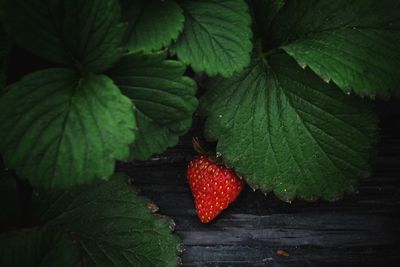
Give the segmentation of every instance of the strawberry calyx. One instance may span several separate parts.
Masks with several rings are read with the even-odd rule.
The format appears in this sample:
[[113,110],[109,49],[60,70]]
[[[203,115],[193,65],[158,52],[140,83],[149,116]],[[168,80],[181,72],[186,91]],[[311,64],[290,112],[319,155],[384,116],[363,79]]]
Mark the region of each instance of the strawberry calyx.
[[217,164],[223,165],[223,164],[220,159],[220,156],[216,155],[215,153],[208,149],[206,147],[203,142],[200,141],[198,137],[193,137],[192,140],[192,145],[194,150],[199,154],[203,156],[206,156],[209,160],[214,162]]
[[198,153],[202,155],[206,155],[209,156],[214,154],[210,151],[208,151],[200,141],[198,137],[193,137],[192,140],[193,149]]

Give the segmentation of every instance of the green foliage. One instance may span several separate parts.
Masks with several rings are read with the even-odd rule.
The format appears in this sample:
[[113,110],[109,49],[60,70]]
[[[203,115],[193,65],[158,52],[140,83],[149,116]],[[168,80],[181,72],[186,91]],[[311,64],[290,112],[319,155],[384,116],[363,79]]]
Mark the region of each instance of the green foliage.
[[[66,64],[74,69],[51,69],[29,74],[20,81],[8,87],[7,92],[0,100],[0,137],[4,138],[0,143],[0,148],[7,166],[15,168],[20,176],[26,179],[34,186],[46,188],[67,188],[77,184],[87,183],[96,178],[106,178],[114,173],[115,160],[146,159],[176,144],[180,135],[184,134],[191,125],[191,117],[197,105],[197,100],[194,96],[196,87],[192,79],[183,76],[186,66],[180,62],[166,59],[165,52],[146,55],[126,55],[121,58],[123,51],[131,52],[137,50],[150,51],[159,49],[176,38],[183,25],[182,10],[176,2],[141,1],[131,2],[124,9],[129,28],[126,50],[122,49],[124,30],[118,1],[76,1],[54,0],[39,3],[35,1],[5,1],[4,3],[4,22],[7,30],[17,43],[31,52],[54,62]],[[107,70],[117,63],[111,72],[123,91],[131,100],[122,95],[119,88],[106,75],[92,74]],[[148,19],[154,15],[160,24],[152,24]],[[137,142],[133,143],[137,119],[138,125]],[[167,9],[171,16],[163,17],[156,12],[164,14]],[[160,32],[160,27],[167,27],[170,31]]]
[[[93,184],[81,186],[69,191],[37,192],[32,202],[33,212],[42,227],[23,231],[0,234],[0,265],[9,267],[18,266],[75,266],[79,263],[88,266],[176,266],[178,259],[177,254],[180,244],[178,238],[171,234],[171,222],[160,216],[154,215],[147,205],[150,203],[148,199],[138,196],[134,189],[128,185],[125,177],[118,175],[108,182],[104,181],[99,181]],[[25,254],[21,258],[21,253]]]
[[170,44],[172,40],[176,40],[179,34],[183,29],[184,18],[182,10],[178,4],[172,0],[161,1],[159,0],[121,0],[124,19],[129,22],[127,49],[131,52],[135,52],[142,51],[149,52],[158,50]]
[[[228,166],[235,169],[253,188],[259,188],[265,192],[273,190],[282,200],[290,201],[296,197],[311,201],[319,198],[333,200],[354,189],[359,178],[368,175],[370,155],[374,152],[377,122],[368,100],[359,98],[400,96],[400,2],[395,0],[357,0],[353,1],[313,0],[146,0],[0,0],[0,18],[6,34],[0,30],[0,150],[6,168],[15,169],[21,180],[39,188],[31,207],[43,227],[0,234],[0,266],[50,266],[83,264],[90,266],[168,266],[177,264],[176,250],[179,241],[170,234],[169,225],[165,220],[154,217],[145,207],[149,201],[136,195],[120,176],[105,182],[113,173],[116,160],[144,160],[176,144],[178,140],[191,126],[193,114],[198,104],[195,81],[190,77],[206,77],[206,82],[199,85],[205,91],[200,103],[200,113],[206,116],[205,133],[210,140],[217,141],[217,152]],[[0,217],[7,225],[16,223],[21,214],[14,173],[2,170],[0,181],[2,204],[13,201],[15,205],[1,210]],[[5,78],[7,57],[14,65],[27,63],[13,62],[15,53],[24,49],[46,61],[31,65],[45,66],[49,69],[33,68],[26,76],[14,73],[9,80],[21,80],[8,85]],[[15,52],[9,57],[10,43],[17,43]]]
[[267,35],[272,22],[275,16],[278,12],[284,5],[284,0],[247,0],[253,20],[253,30],[256,36],[263,38]]
[[391,0],[364,0],[348,1],[344,0],[336,1],[301,1],[295,0],[289,2],[275,19],[272,32],[273,41],[304,66],[308,66],[326,81],[331,80],[347,93],[353,91],[361,96],[376,97],[388,97],[392,94],[400,95],[399,79],[400,73],[399,65],[400,61],[400,2]]
[[[233,167],[254,188],[259,188],[265,192],[273,190],[281,199],[291,201],[295,196],[308,200],[320,198],[331,200],[339,198],[344,192],[353,191],[358,178],[368,175],[370,155],[373,154],[377,124],[373,113],[366,102],[349,95],[353,91],[359,95],[372,97],[379,96],[386,97],[399,92],[399,74],[397,66],[400,61],[399,32],[400,5],[391,1],[290,1],[283,5],[279,0],[249,0],[255,35],[255,46],[253,63],[245,70],[227,78],[211,78],[205,86],[208,90],[201,101],[202,112],[207,116],[205,134],[212,140],[218,140],[217,150],[223,157],[225,163]],[[297,59],[298,65],[284,53]],[[312,71],[304,70],[308,65]],[[340,87],[346,94],[339,92]]]
[[183,32],[172,47],[172,51],[176,53],[179,59],[188,64],[197,72],[205,72],[210,75],[215,75],[230,76],[236,71],[242,70],[250,61],[250,52],[252,48],[251,41],[251,31],[250,27],[251,19],[248,13],[248,8],[243,0],[186,0],[180,2],[185,14],[185,23]]
[[[197,106],[195,77],[209,76],[201,88],[205,89],[200,105],[201,114],[206,116],[205,135],[217,142],[217,150],[226,164],[236,170],[252,187],[274,192],[282,199],[289,201],[296,197],[311,200],[318,198],[333,200],[354,189],[359,178],[368,174],[370,156],[373,152],[377,123],[368,101],[358,97],[382,97],[399,96],[400,30],[400,2],[393,0],[358,0],[352,1],[312,0],[308,1],[260,0],[70,0],[1,0],[0,17],[9,38],[0,30],[0,82],[5,82],[4,58],[9,57],[10,42],[14,42],[47,62],[48,69],[40,70],[33,68],[31,73],[2,90],[0,101],[0,150],[6,166],[15,169],[21,178],[36,187],[50,189],[70,188],[100,178],[106,179],[112,175],[116,160],[144,160],[177,144],[179,137],[189,130]],[[41,231],[27,233],[40,244]],[[61,237],[46,242],[64,243]]]
[[337,199],[342,192],[353,190],[357,177],[365,176],[368,166],[369,155],[375,139],[376,119],[366,103],[355,96],[347,96],[334,86],[325,83],[308,70],[303,70],[288,55],[280,54],[265,60],[257,58],[247,69],[230,78],[222,79],[213,79],[205,86],[209,89],[202,101],[202,108],[208,117],[206,125],[206,135],[213,140],[219,139],[217,151],[221,152],[227,165],[234,166],[239,175],[243,176],[253,188],[259,188],[265,192],[273,190],[282,200],[291,201],[296,195],[309,201],[320,197],[330,200]]
[[0,150],[3,154],[6,165],[16,169],[21,177],[27,178],[32,185],[50,188],[64,188],[77,184],[86,183],[97,177],[107,177],[113,174],[115,159],[122,160],[128,157],[128,146],[134,139],[134,123],[135,119],[132,108],[132,102],[122,94],[109,78],[103,75],[89,75],[81,78],[73,71],[66,69],[49,69],[27,75],[20,81],[9,87],[7,92],[0,100]]
[[122,52],[122,42],[125,30],[125,26],[121,21],[120,7],[117,0],[72,0],[68,1],[62,0],[39,1],[33,0],[4,0],[4,12],[3,21],[7,31],[19,45],[44,58],[58,63],[67,64],[89,71],[100,72],[105,70],[118,60]]
[[0,234],[0,266],[14,267],[18,267],[22,266],[27,267],[37,267],[35,266],[45,267],[62,266],[60,267],[75,266],[79,266],[79,252],[77,247],[70,239],[67,233],[46,229],[33,229],[16,232],[11,232]]
[[[208,118],[205,131],[208,137],[218,141],[218,149],[227,165],[234,168],[254,187],[274,191],[283,198],[289,200],[297,195],[306,199],[324,198],[334,199],[356,186],[356,178],[368,174],[368,159],[373,150],[376,122],[366,102],[340,93],[339,88],[347,94],[354,92],[360,96],[385,97],[398,94],[400,50],[397,44],[400,39],[400,5],[394,0],[340,1],[321,0],[305,1],[257,0],[145,1],[141,0],[81,1],[52,0],[43,2],[4,0],[2,4],[2,18],[5,28],[14,41],[28,50],[50,61],[65,64],[72,69],[45,70],[31,74],[7,88],[7,92],[0,100],[0,149],[6,164],[35,186],[47,188],[66,188],[112,175],[116,160],[140,159],[144,160],[177,144],[179,137],[187,131],[197,104],[194,81],[184,74],[188,65],[196,72],[204,72],[211,76],[205,85],[206,93],[201,105]],[[349,132],[358,137],[356,142],[348,138]],[[304,151],[312,159],[298,158]],[[255,149],[244,146],[250,139]],[[167,55],[176,55],[179,60],[169,59]],[[288,56],[294,57],[298,67]]]
[[121,60],[109,73],[112,78],[121,89],[125,95],[131,98],[135,105],[138,122],[137,141],[131,147],[131,159],[146,159],[153,154],[162,152],[167,148],[177,144],[179,135],[185,133],[190,126],[191,122],[191,117],[197,106],[197,100],[194,95],[196,90],[196,86],[193,80],[187,77],[182,76],[186,68],[181,62],[170,60],[165,60],[167,54],[163,53],[157,53],[148,55],[134,54],[125,56]]

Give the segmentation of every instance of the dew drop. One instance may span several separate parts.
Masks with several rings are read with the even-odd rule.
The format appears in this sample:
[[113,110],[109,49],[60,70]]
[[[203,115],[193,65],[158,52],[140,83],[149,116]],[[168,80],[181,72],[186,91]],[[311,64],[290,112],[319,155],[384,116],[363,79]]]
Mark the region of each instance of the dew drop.
[[176,265],[179,266],[183,266],[183,263],[181,258],[179,256],[176,261]]
[[179,244],[176,246],[176,251],[177,249],[178,253],[181,253],[185,251],[185,249],[183,245],[184,244]]
[[307,67],[306,63],[300,62],[298,62],[299,66],[303,69],[305,69]]
[[330,83],[330,78],[328,77],[323,77],[324,82],[326,83]]
[[170,218],[169,225],[169,229],[172,231],[174,231],[176,226],[176,223],[171,219]]
[[350,87],[346,87],[344,90],[344,92],[346,95],[350,95],[352,93],[353,89],[353,88],[349,86]]

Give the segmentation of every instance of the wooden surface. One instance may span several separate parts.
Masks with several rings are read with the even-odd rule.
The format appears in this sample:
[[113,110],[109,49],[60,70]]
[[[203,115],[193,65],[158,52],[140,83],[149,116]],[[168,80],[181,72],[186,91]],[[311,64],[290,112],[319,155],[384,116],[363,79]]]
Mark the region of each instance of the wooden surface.
[[[400,219],[400,176],[400,101],[392,101],[388,103],[378,103],[377,107],[381,120],[381,140],[375,162],[373,175],[361,182],[359,193],[345,196],[343,200],[331,203],[319,201],[311,204],[299,201],[288,204],[278,200],[271,194],[265,196],[259,191],[254,192],[248,187],[233,205],[210,224],[203,225],[196,218],[191,194],[187,184],[185,174],[187,162],[195,155],[190,144],[190,138],[200,131],[198,125],[182,139],[180,145],[144,163],[135,162],[119,166],[119,170],[127,173],[141,190],[142,194],[148,196],[159,205],[161,213],[172,217],[176,223],[176,232],[183,241],[185,249],[182,255],[183,266],[400,266]],[[289,257],[283,257],[276,254],[279,249],[289,252]]]

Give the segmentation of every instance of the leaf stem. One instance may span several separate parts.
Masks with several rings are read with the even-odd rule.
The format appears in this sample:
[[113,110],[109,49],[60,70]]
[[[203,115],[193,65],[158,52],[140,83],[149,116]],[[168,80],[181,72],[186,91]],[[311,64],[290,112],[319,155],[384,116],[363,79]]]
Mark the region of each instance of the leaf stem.
[[279,47],[272,49],[268,51],[260,53],[261,56],[266,59],[271,56],[280,52],[281,52],[281,48]]
[[266,59],[269,57],[282,51],[283,50],[279,47],[274,48],[269,50],[265,52],[264,53],[263,48],[262,39],[257,39],[256,42],[255,46],[257,53],[261,58]]
[[194,150],[200,154],[205,155],[210,155],[213,153],[211,153],[204,148],[201,144],[198,138],[197,137],[193,137],[195,138],[192,138],[192,143]]

